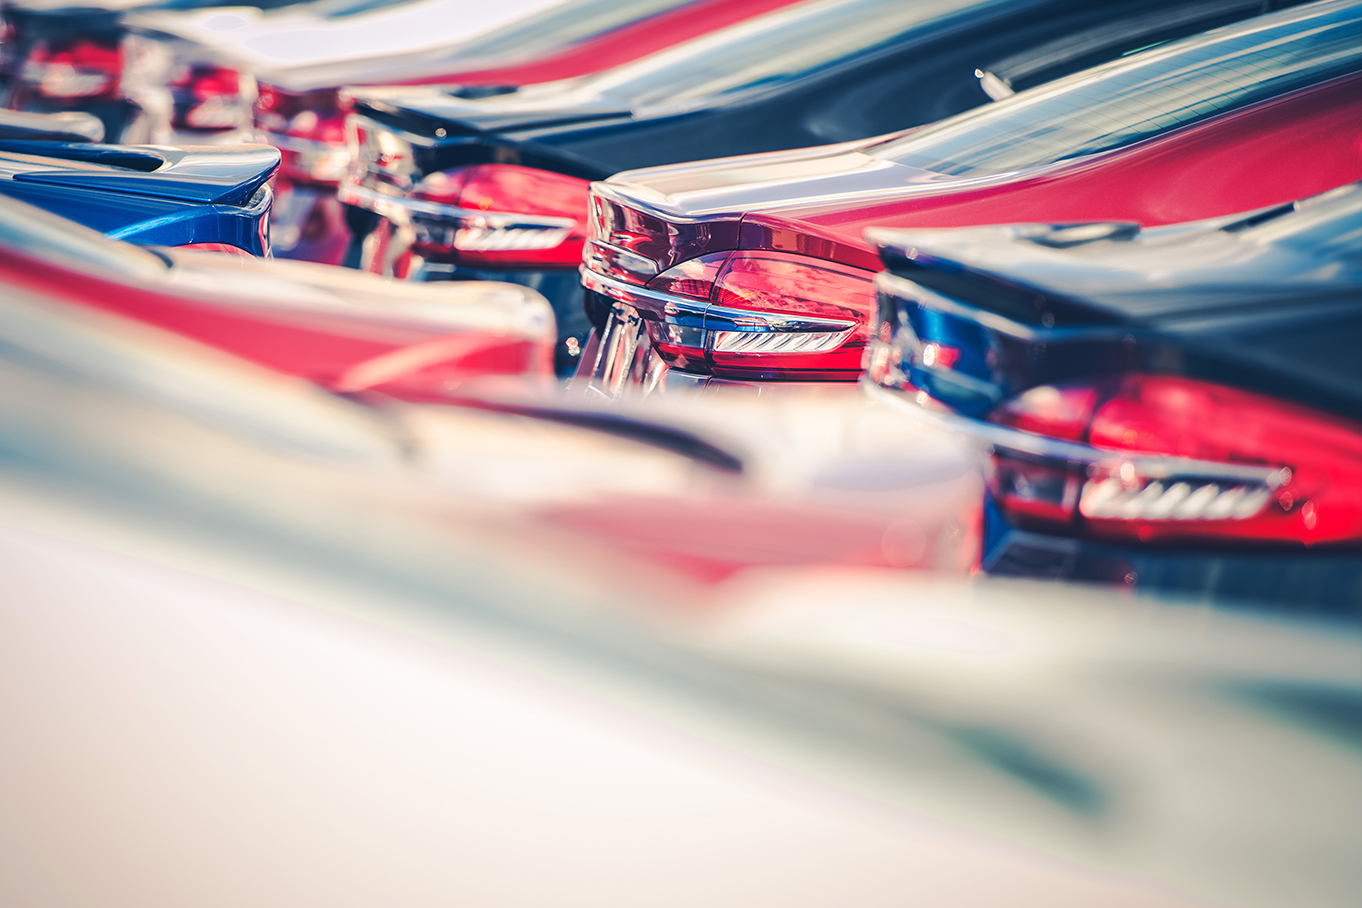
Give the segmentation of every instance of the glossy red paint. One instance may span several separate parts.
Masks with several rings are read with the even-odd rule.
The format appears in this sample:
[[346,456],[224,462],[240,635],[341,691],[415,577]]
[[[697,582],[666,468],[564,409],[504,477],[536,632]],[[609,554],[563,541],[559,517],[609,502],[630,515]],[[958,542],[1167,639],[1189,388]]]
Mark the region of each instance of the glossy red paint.
[[[606,183],[593,197],[593,239],[632,249],[668,270],[648,285],[656,290],[674,278],[688,276],[688,265],[717,259],[723,250],[766,251],[838,264],[867,277],[881,269],[880,261],[863,235],[867,228],[928,228],[1011,223],[1114,220],[1153,226],[1211,218],[1295,201],[1362,178],[1362,75],[1350,75],[1266,101],[1125,148],[1016,175],[966,181],[912,182],[919,171],[875,159],[854,146],[835,146],[805,169],[795,165],[796,152],[630,173],[626,180],[674,201],[678,215],[631,210],[628,196]],[[625,282],[644,283],[646,276],[622,267],[593,242],[586,265]],[[875,300],[868,284],[857,298],[842,292],[830,298],[854,313],[864,335]],[[764,310],[780,315],[803,312],[798,293],[785,300],[767,296]],[[787,378],[777,372],[763,374],[753,358],[749,373],[741,374],[743,356],[735,356],[722,374],[754,378]],[[731,189],[735,199],[763,199],[749,211],[723,211],[723,191]],[[769,203],[785,190],[792,199],[824,192],[836,201]],[[702,193],[707,212],[697,216],[685,208],[688,192]],[[857,368],[836,373],[829,359],[828,374],[814,380],[857,380]],[[687,371],[711,369],[692,360]],[[829,354],[850,356],[850,347]]]
[[[611,548],[703,584],[720,583],[750,568],[815,564],[851,567],[949,569],[958,567],[940,553],[951,550],[961,509],[944,507],[941,502],[919,502],[913,519],[873,509],[836,509],[803,503],[724,497],[640,498],[562,505],[542,510],[535,524],[606,542]],[[969,540],[959,545],[969,549]]]
[[[371,313],[348,313],[343,306],[291,306],[290,292],[298,286],[282,282],[273,300],[260,285],[269,281],[268,271],[254,275],[253,287],[234,290],[225,279],[221,290],[185,289],[58,268],[28,258],[10,249],[0,249],[0,284],[22,287],[71,303],[118,314],[179,334],[282,373],[308,379],[327,389],[344,392],[371,390],[406,399],[436,399],[460,382],[496,375],[533,379],[552,376],[551,341],[536,342],[487,330],[452,333],[449,323],[395,315],[384,321]],[[251,269],[255,260],[228,268]],[[214,263],[226,259],[214,252]]]
[[[1362,542],[1362,424],[1232,388],[1176,376],[1128,375],[1119,379],[1078,382],[1034,388],[1000,406],[987,418],[992,422],[1117,453],[1168,455],[1215,463],[1266,467],[1285,472],[1258,513],[1233,519],[1155,519],[1139,514],[1083,513],[1083,530],[1095,537],[1120,541],[1179,542],[1205,539],[1316,544]],[[1075,519],[1076,495],[1061,504],[1039,496],[1019,496],[995,487],[995,496],[1004,511],[1024,525],[1068,525]],[[1061,488],[1070,477],[1063,466],[1016,462],[1010,456],[998,469],[1029,471],[1028,484],[1048,481]],[[1132,464],[1129,473],[1106,478],[1089,471],[1072,475],[1077,487],[1107,480],[1138,492],[1142,479]],[[1171,481],[1158,484],[1153,495],[1176,488]],[[1184,482],[1183,501],[1191,501],[1191,486]]]
[[1301,199],[1362,178],[1362,77],[1352,75],[1284,96],[1114,152],[1046,168],[1041,172],[987,185],[918,193],[878,204],[862,200],[783,210],[778,217],[758,212],[744,216],[740,248],[784,248],[878,270],[878,263],[862,235],[867,227],[947,227],[1005,223],[1124,220],[1155,226],[1232,214]]
[[792,4],[799,0],[699,0],[599,35],[538,59],[476,70],[458,71],[389,83],[400,84],[524,85],[585,75],[627,63],[717,30]]
[[570,219],[573,225],[568,235],[557,245],[547,249],[505,250],[478,250],[417,241],[412,248],[419,255],[430,260],[455,262],[470,267],[514,267],[520,265],[539,267],[575,267],[580,263],[587,230],[586,221],[590,184],[588,180],[512,164],[483,164],[434,173],[426,177],[413,191],[414,198],[460,208],[473,212],[506,213]]

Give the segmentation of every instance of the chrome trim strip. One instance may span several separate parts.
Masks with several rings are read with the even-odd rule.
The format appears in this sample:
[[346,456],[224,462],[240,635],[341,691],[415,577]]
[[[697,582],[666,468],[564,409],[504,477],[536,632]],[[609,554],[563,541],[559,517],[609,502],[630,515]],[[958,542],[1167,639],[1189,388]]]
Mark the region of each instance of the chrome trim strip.
[[933,411],[907,398],[905,393],[880,386],[864,376],[861,383],[868,396],[933,427],[961,432],[994,448],[1023,453],[1047,459],[1075,464],[1117,465],[1128,462],[1133,464],[1140,476],[1148,479],[1191,478],[1261,483],[1271,488],[1278,488],[1285,480],[1279,468],[1224,463],[1164,455],[1135,454],[1098,449],[1085,444],[1060,440],[967,418],[956,414]]
[[456,222],[461,224],[470,222],[475,226],[494,229],[571,229],[575,223],[573,219],[465,209],[449,205],[387,194],[348,182],[342,182],[338,188],[338,198],[341,202],[358,206],[385,216],[404,219],[416,216]]

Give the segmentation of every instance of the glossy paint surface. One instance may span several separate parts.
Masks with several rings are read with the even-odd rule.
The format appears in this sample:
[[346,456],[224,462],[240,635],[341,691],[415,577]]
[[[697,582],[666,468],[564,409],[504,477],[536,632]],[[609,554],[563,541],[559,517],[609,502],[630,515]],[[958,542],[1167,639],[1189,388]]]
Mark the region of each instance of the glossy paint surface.
[[[999,3],[988,0],[949,0],[923,5],[905,5],[886,0],[799,4],[585,80],[481,99],[451,97],[443,92],[355,91],[358,111],[398,125],[433,150],[432,170],[479,160],[495,144],[499,160],[599,178],[626,169],[870,137],[940,119],[989,101],[973,70],[1039,45],[1110,26],[1115,20],[1149,12],[1148,4],[1114,4],[1095,8],[1058,0]],[[1142,38],[1126,37],[1137,43],[1108,45],[1105,60],[1134,48]],[[1235,13],[1241,17],[1261,10],[1254,4]]]
[[216,149],[183,149],[21,141],[0,141],[0,195],[24,201],[119,239],[138,243],[174,246],[201,243],[225,243],[261,256],[268,255],[268,216],[274,195],[266,182],[279,164],[278,151],[267,146],[245,146]]
[[[1362,188],[1355,184],[1301,202],[1202,223],[1147,229],[1121,222],[873,232],[891,272],[879,278],[880,298],[868,360],[868,382],[889,391],[896,404],[954,413],[947,421],[986,442],[993,452],[984,565],[1008,573],[1044,573],[1042,552],[1070,549],[1066,571],[1125,569],[1133,577],[1169,589],[1200,582],[1192,547],[1204,548],[1203,569],[1226,551],[1311,552],[1295,570],[1271,561],[1249,572],[1282,596],[1326,587],[1328,600],[1341,604],[1362,588],[1362,564],[1347,555],[1362,543],[1362,376],[1356,355],[1362,344]],[[1302,583],[1313,556],[1319,581]],[[955,352],[948,362],[934,355],[944,348]]]
[[[548,375],[553,323],[548,307],[532,292],[501,285],[393,286],[377,279],[329,267],[266,262],[214,252],[166,250],[165,259],[92,234],[78,233],[63,239],[59,220],[36,220],[40,213],[10,202],[3,211],[6,240],[0,247],[0,275],[6,283],[82,305],[117,313],[181,334],[286,374],[301,376],[331,389],[350,392],[380,388],[397,396],[443,394],[464,380],[503,374],[529,380]],[[21,240],[25,228],[37,232],[36,240]]]

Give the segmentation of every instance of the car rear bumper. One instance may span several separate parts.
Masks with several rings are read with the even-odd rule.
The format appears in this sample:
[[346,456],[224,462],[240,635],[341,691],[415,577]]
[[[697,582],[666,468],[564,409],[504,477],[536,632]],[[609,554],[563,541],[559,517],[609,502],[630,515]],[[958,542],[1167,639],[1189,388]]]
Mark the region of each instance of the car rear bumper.
[[1341,550],[1293,551],[1242,549],[1161,548],[1112,545],[1021,530],[1009,524],[989,498],[985,510],[982,570],[994,575],[1122,585],[1147,593],[1208,600],[1218,603],[1280,607],[1326,614],[1355,616],[1362,607],[1362,552]]

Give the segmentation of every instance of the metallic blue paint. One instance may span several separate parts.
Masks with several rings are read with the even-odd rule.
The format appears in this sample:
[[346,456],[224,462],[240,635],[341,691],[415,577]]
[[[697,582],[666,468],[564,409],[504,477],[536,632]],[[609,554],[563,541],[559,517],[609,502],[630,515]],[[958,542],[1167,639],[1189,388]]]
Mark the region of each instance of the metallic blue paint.
[[274,195],[267,182],[279,163],[279,151],[265,145],[194,149],[97,145],[84,143],[0,141],[0,193],[32,204],[122,240],[147,245],[230,244],[262,257],[269,254],[268,217]]

